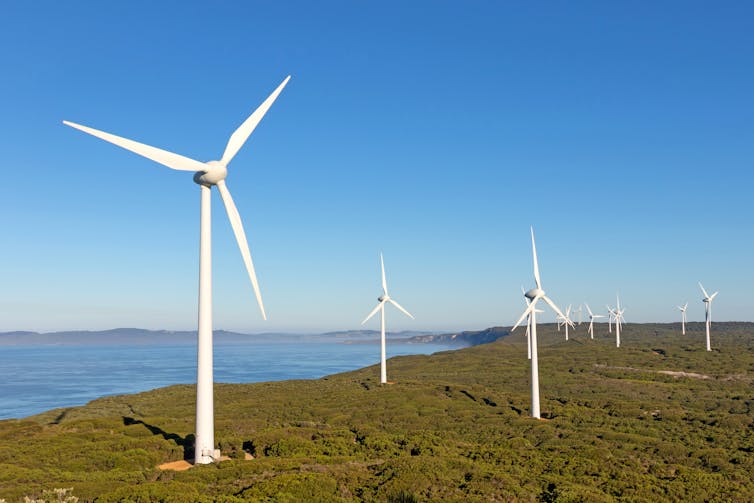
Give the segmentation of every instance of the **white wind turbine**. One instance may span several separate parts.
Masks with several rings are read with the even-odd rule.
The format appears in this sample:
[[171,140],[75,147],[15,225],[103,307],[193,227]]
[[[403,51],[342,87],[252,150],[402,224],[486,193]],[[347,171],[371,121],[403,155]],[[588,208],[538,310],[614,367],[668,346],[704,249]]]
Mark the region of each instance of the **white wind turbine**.
[[533,229],[532,227],[531,232],[533,259],[534,276],[536,287],[525,293],[525,296],[530,302],[527,308],[511,330],[512,333],[521,323],[525,318],[529,317],[530,323],[531,370],[531,390],[532,404],[531,411],[532,417],[539,419],[540,415],[539,386],[538,365],[536,327],[536,305],[541,298],[554,310],[557,315],[564,315],[559,309],[545,294],[541,286]]
[[706,347],[707,351],[711,351],[710,336],[710,331],[712,319],[711,315],[712,307],[712,302],[719,292],[716,292],[711,295],[708,294],[700,282],[699,281],[699,285],[704,295],[703,301],[705,304],[705,316],[706,338]]
[[677,306],[677,307],[681,313],[682,323],[682,335],[685,335],[685,330],[686,316],[686,312],[688,305],[688,301],[683,307],[679,306]]
[[582,305],[579,305],[578,308],[573,310],[574,315],[575,314],[578,314],[578,325],[581,325],[582,323],[582,311],[583,313]]
[[392,304],[406,315],[413,319],[415,318],[405,309],[389,296],[386,281],[384,263],[382,253],[380,255],[383,295],[378,298],[379,303],[362,322],[362,326],[366,322],[379,311],[381,312],[381,353],[380,384],[387,384],[386,367],[386,347],[385,324],[385,304],[388,302]]
[[594,339],[593,326],[593,322],[595,318],[601,318],[605,316],[601,315],[597,315],[593,314],[589,306],[585,303],[586,308],[589,316],[589,325],[588,330],[591,339]]
[[569,339],[569,326],[576,328],[572,321],[569,317],[571,310],[571,304],[566,308],[565,316],[558,315],[556,319],[558,323],[558,327],[563,326],[565,327],[565,340],[568,341]]
[[616,298],[617,302],[615,310],[612,311],[615,320],[616,338],[616,347],[620,348],[620,330],[624,319],[623,314],[626,309],[621,309],[620,304],[619,298],[617,295]]
[[615,312],[614,312],[613,308],[608,305],[606,305],[607,310],[608,312],[609,332],[610,333],[612,333],[612,323],[615,316]]
[[67,125],[109,142],[175,170],[193,172],[193,179],[200,187],[201,196],[200,209],[200,250],[199,273],[197,384],[196,418],[195,464],[207,464],[219,459],[221,452],[214,447],[213,382],[212,307],[211,240],[211,187],[216,186],[224,204],[263,318],[266,316],[248,244],[239,213],[226,186],[227,166],[244,144],[290,79],[289,75],[272,93],[236,130],[230,137],[220,160],[202,162],[131,140],[67,121],[62,121]]

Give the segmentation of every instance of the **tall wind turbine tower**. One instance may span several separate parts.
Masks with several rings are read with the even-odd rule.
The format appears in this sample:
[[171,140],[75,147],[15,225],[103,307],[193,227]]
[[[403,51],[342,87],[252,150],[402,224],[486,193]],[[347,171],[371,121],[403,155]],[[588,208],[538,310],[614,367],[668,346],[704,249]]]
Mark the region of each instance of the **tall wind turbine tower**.
[[683,307],[679,306],[677,306],[677,307],[681,313],[682,331],[682,335],[686,335],[685,334],[686,314],[686,311],[688,306],[688,301]]
[[704,296],[703,301],[705,304],[705,317],[706,339],[706,347],[707,351],[711,351],[710,334],[711,325],[712,319],[711,315],[712,307],[712,302],[719,292],[716,292],[709,296],[706,291],[700,282],[699,283],[700,288]]
[[588,305],[588,304],[585,303],[586,308],[589,316],[589,325],[588,330],[591,339],[594,339],[593,326],[594,319],[605,317],[602,315],[597,315],[593,314],[591,310]]
[[541,287],[540,275],[539,272],[533,228],[531,228],[534,276],[536,287],[525,293],[525,296],[530,302],[527,308],[511,330],[512,333],[521,323],[525,318],[529,317],[530,321],[531,372],[531,396],[532,402],[531,411],[532,417],[540,419],[539,385],[536,322],[536,305],[541,298],[554,310],[556,314],[565,317],[558,307],[545,294]]
[[63,121],[67,125],[109,142],[175,170],[193,172],[193,180],[200,186],[200,243],[198,321],[198,347],[195,456],[195,464],[207,464],[219,459],[220,451],[214,447],[212,311],[211,236],[211,187],[217,187],[226,210],[263,318],[267,320],[247,240],[239,213],[225,183],[228,165],[247,140],[290,79],[289,75],[272,93],[236,130],[230,137],[220,160],[201,162],[164,150],[71,122]]
[[380,310],[381,316],[381,335],[380,384],[387,384],[386,367],[386,345],[385,312],[385,304],[389,302],[412,319],[415,317],[411,314],[388,295],[384,263],[382,254],[380,252],[380,258],[382,277],[383,296],[378,297],[378,304],[362,322],[362,326],[366,322]]

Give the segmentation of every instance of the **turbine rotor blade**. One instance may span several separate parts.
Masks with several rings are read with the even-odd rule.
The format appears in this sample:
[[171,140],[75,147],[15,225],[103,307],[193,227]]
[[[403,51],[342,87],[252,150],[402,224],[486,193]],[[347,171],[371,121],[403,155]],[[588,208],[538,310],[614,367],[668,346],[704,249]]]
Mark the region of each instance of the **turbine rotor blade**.
[[590,316],[593,316],[593,314],[589,306],[585,302],[585,305]]
[[369,314],[361,323],[362,325],[367,322],[370,318],[374,316],[384,304],[384,300],[378,303],[378,304]]
[[141,143],[81,125],[67,121],[63,121],[64,124],[106,141],[175,170],[192,172],[203,171],[207,169],[206,164],[187,157]]
[[529,316],[534,309],[538,300],[536,297],[529,305],[517,322],[515,324],[511,330],[512,333],[521,323],[527,316]]
[[221,160],[221,164],[226,165],[231,161],[247,140],[274,102],[278,96],[290,79],[289,75],[269,96],[236,130],[229,139]]
[[709,298],[711,300],[712,300],[716,297],[719,292],[716,292],[712,294]]
[[705,297],[705,298],[709,298],[709,296],[704,288],[700,282],[698,283]]
[[546,296],[541,297],[545,300],[556,313],[564,318],[567,318],[553,302]]
[[224,204],[246,268],[253,287],[254,291],[263,319],[267,320],[251,256],[247,240],[239,213],[227,188],[223,179],[216,184]]
[[413,315],[412,315],[405,309],[397,303],[394,299],[390,298],[389,301],[392,304],[401,311],[408,316],[413,319],[415,319]]
[[541,289],[541,284],[537,257],[535,241],[534,236],[533,227],[530,227],[531,232],[532,244],[533,258],[534,276],[536,285],[538,289]]
[[386,296],[388,293],[386,279],[385,273],[384,262],[382,253],[380,253],[380,257],[382,278],[382,284],[383,292]]

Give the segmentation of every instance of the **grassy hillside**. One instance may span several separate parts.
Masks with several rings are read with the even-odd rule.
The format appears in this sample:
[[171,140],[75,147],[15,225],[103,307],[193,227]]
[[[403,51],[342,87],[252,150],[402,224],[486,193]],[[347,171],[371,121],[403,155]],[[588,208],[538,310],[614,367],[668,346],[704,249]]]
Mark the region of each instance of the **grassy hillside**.
[[[0,421],[0,497],[10,502],[41,495],[43,490],[71,487],[81,501],[639,501],[754,501],[754,324],[716,324],[713,328],[713,352],[704,351],[703,325],[691,324],[685,337],[672,325],[626,325],[619,350],[600,324],[597,341],[588,340],[583,324],[567,343],[552,325],[540,327],[540,369],[543,421],[529,419],[529,369],[523,331],[490,344],[432,355],[392,358],[388,363],[389,378],[397,384],[379,386],[377,366],[315,380],[216,386],[216,438],[220,448],[234,460],[181,472],[159,471],[157,464],[190,456],[194,415],[194,386],[175,386],[135,395],[99,399],[81,407],[53,411],[27,419]],[[255,460],[243,461],[244,451],[254,454]]]

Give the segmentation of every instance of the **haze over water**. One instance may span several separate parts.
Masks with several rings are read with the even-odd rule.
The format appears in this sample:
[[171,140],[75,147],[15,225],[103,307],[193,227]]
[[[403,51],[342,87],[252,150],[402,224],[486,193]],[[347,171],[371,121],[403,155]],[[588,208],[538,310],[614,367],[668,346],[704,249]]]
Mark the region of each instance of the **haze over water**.
[[[196,382],[196,347],[194,343],[163,345],[90,345],[68,346],[0,346],[0,419],[25,417],[55,408],[82,405],[101,396],[136,393],[174,384],[192,384]],[[379,345],[372,343],[347,344],[331,342],[265,343],[217,343],[214,348],[214,382],[231,383],[257,382],[293,379],[312,379],[379,363]],[[388,355],[427,354],[452,348],[448,345],[424,343],[413,344],[388,341]]]

